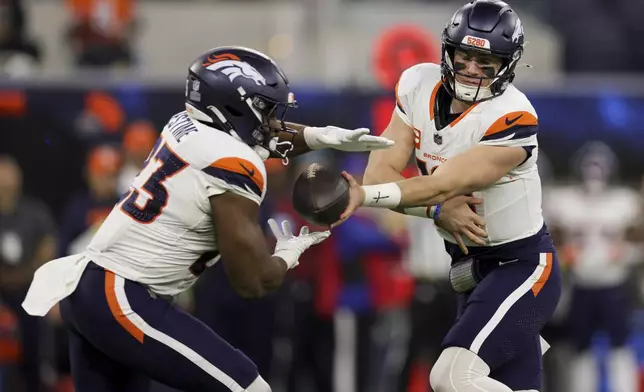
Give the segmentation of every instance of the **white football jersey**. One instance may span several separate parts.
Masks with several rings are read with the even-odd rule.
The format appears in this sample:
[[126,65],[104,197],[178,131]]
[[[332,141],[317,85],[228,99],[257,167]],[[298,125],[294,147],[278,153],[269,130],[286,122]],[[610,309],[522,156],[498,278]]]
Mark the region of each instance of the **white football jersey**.
[[610,287],[624,282],[628,276],[630,263],[637,260],[634,247],[626,243],[625,236],[627,229],[636,224],[641,212],[640,197],[636,191],[625,187],[612,187],[595,194],[590,193],[580,186],[567,186],[552,189],[546,193],[548,202],[546,211],[548,219],[562,228],[566,234],[567,244],[566,251],[561,253],[567,256],[576,284],[586,287]]
[[[408,68],[402,75],[396,88],[397,105],[396,112],[414,130],[416,158],[421,174],[431,174],[441,163],[479,144],[494,146],[524,147],[528,153],[528,159],[488,188],[475,192],[474,196],[484,199],[482,204],[476,206],[476,212],[486,220],[488,236],[487,246],[496,246],[537,234],[544,225],[541,208],[541,185],[536,163],[537,159],[538,143],[536,135],[538,126],[537,114],[526,96],[512,85],[499,97],[472,105],[469,109],[451,122],[436,109],[442,105],[449,105],[449,96],[442,86],[440,65],[425,63]],[[452,235],[438,228],[439,234],[449,242],[456,243]],[[475,245],[466,240],[466,245]],[[445,124],[441,130],[440,123]]]
[[225,133],[192,121],[184,111],[172,117],[161,134],[142,171],[134,178],[129,191],[113,209],[92,240],[84,253],[97,264],[123,277],[145,285],[159,295],[175,295],[190,287],[205,268],[219,260],[216,236],[211,215],[210,196],[231,192],[261,204],[266,190],[266,173],[263,161],[249,146]]

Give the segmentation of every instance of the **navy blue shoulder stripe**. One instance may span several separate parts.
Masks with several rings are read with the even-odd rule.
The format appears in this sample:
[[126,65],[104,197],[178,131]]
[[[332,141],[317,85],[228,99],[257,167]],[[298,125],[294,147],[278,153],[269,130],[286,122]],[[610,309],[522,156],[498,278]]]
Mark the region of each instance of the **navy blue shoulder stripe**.
[[514,125],[506,130],[488,135],[483,137],[480,141],[496,140],[500,139],[505,138],[512,135],[511,140],[515,140],[520,139],[527,138],[534,135],[538,133],[538,125]]

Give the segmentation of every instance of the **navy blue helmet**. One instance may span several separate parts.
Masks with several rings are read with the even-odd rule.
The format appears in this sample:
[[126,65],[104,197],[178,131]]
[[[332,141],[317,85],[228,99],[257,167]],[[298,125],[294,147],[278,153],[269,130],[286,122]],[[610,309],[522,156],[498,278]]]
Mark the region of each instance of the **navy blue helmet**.
[[[478,102],[496,97],[503,93],[514,78],[516,66],[522,55],[524,46],[524,35],[522,23],[517,15],[507,3],[499,0],[474,0],[460,8],[448,23],[442,34],[442,59],[441,66],[443,85],[453,98],[471,102]],[[454,66],[454,54],[457,49],[465,51],[475,51],[498,57],[502,63],[500,70],[492,77],[492,81],[489,87],[484,89],[481,85],[486,76],[480,78],[479,86],[472,89],[463,88],[459,91],[455,76],[458,71]]]
[[191,65],[186,83],[185,97],[187,112],[192,119],[226,132],[252,146],[263,146],[273,155],[285,157],[285,151],[277,152],[277,140],[274,133],[275,125],[279,124],[282,130],[287,130],[283,121],[287,108],[297,107],[287,77],[272,59],[257,51],[241,47],[218,47],[203,54]]

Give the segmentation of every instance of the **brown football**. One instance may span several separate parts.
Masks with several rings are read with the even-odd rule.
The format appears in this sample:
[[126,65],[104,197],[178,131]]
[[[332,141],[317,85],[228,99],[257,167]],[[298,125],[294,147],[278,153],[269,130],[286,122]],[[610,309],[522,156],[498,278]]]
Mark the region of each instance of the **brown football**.
[[313,163],[305,170],[300,175],[297,179],[293,188],[292,199],[293,205],[296,211],[305,219],[310,222],[318,225],[327,226],[337,221],[348,205],[349,201],[349,185],[346,179],[339,173],[335,172],[324,166],[317,163]]

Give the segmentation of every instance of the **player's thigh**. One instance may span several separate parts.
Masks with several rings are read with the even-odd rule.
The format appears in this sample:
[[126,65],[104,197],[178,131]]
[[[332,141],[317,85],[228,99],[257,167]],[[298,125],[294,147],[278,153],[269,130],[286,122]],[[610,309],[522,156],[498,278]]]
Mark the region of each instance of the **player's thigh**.
[[447,335],[443,343],[443,347],[463,347],[473,352],[483,359],[490,368],[494,370],[514,359],[522,352],[529,350],[539,335],[540,331],[553,314],[561,293],[561,279],[558,262],[555,254],[547,253],[536,254],[522,257],[516,262],[493,268],[484,278],[468,298],[456,323]]
[[256,367],[245,355],[231,346],[203,323],[162,299],[153,297],[143,286],[124,279],[112,273],[94,269],[83,276],[76,292],[69,297],[73,310],[71,319],[82,335],[98,349],[116,361],[155,380],[184,391],[243,391],[259,377]]
[[109,357],[94,347],[80,335],[73,331],[69,331],[68,335],[69,345],[69,356],[71,369],[74,382],[74,387],[76,392],[136,392],[148,390],[150,385],[150,380],[146,377],[113,360]]

